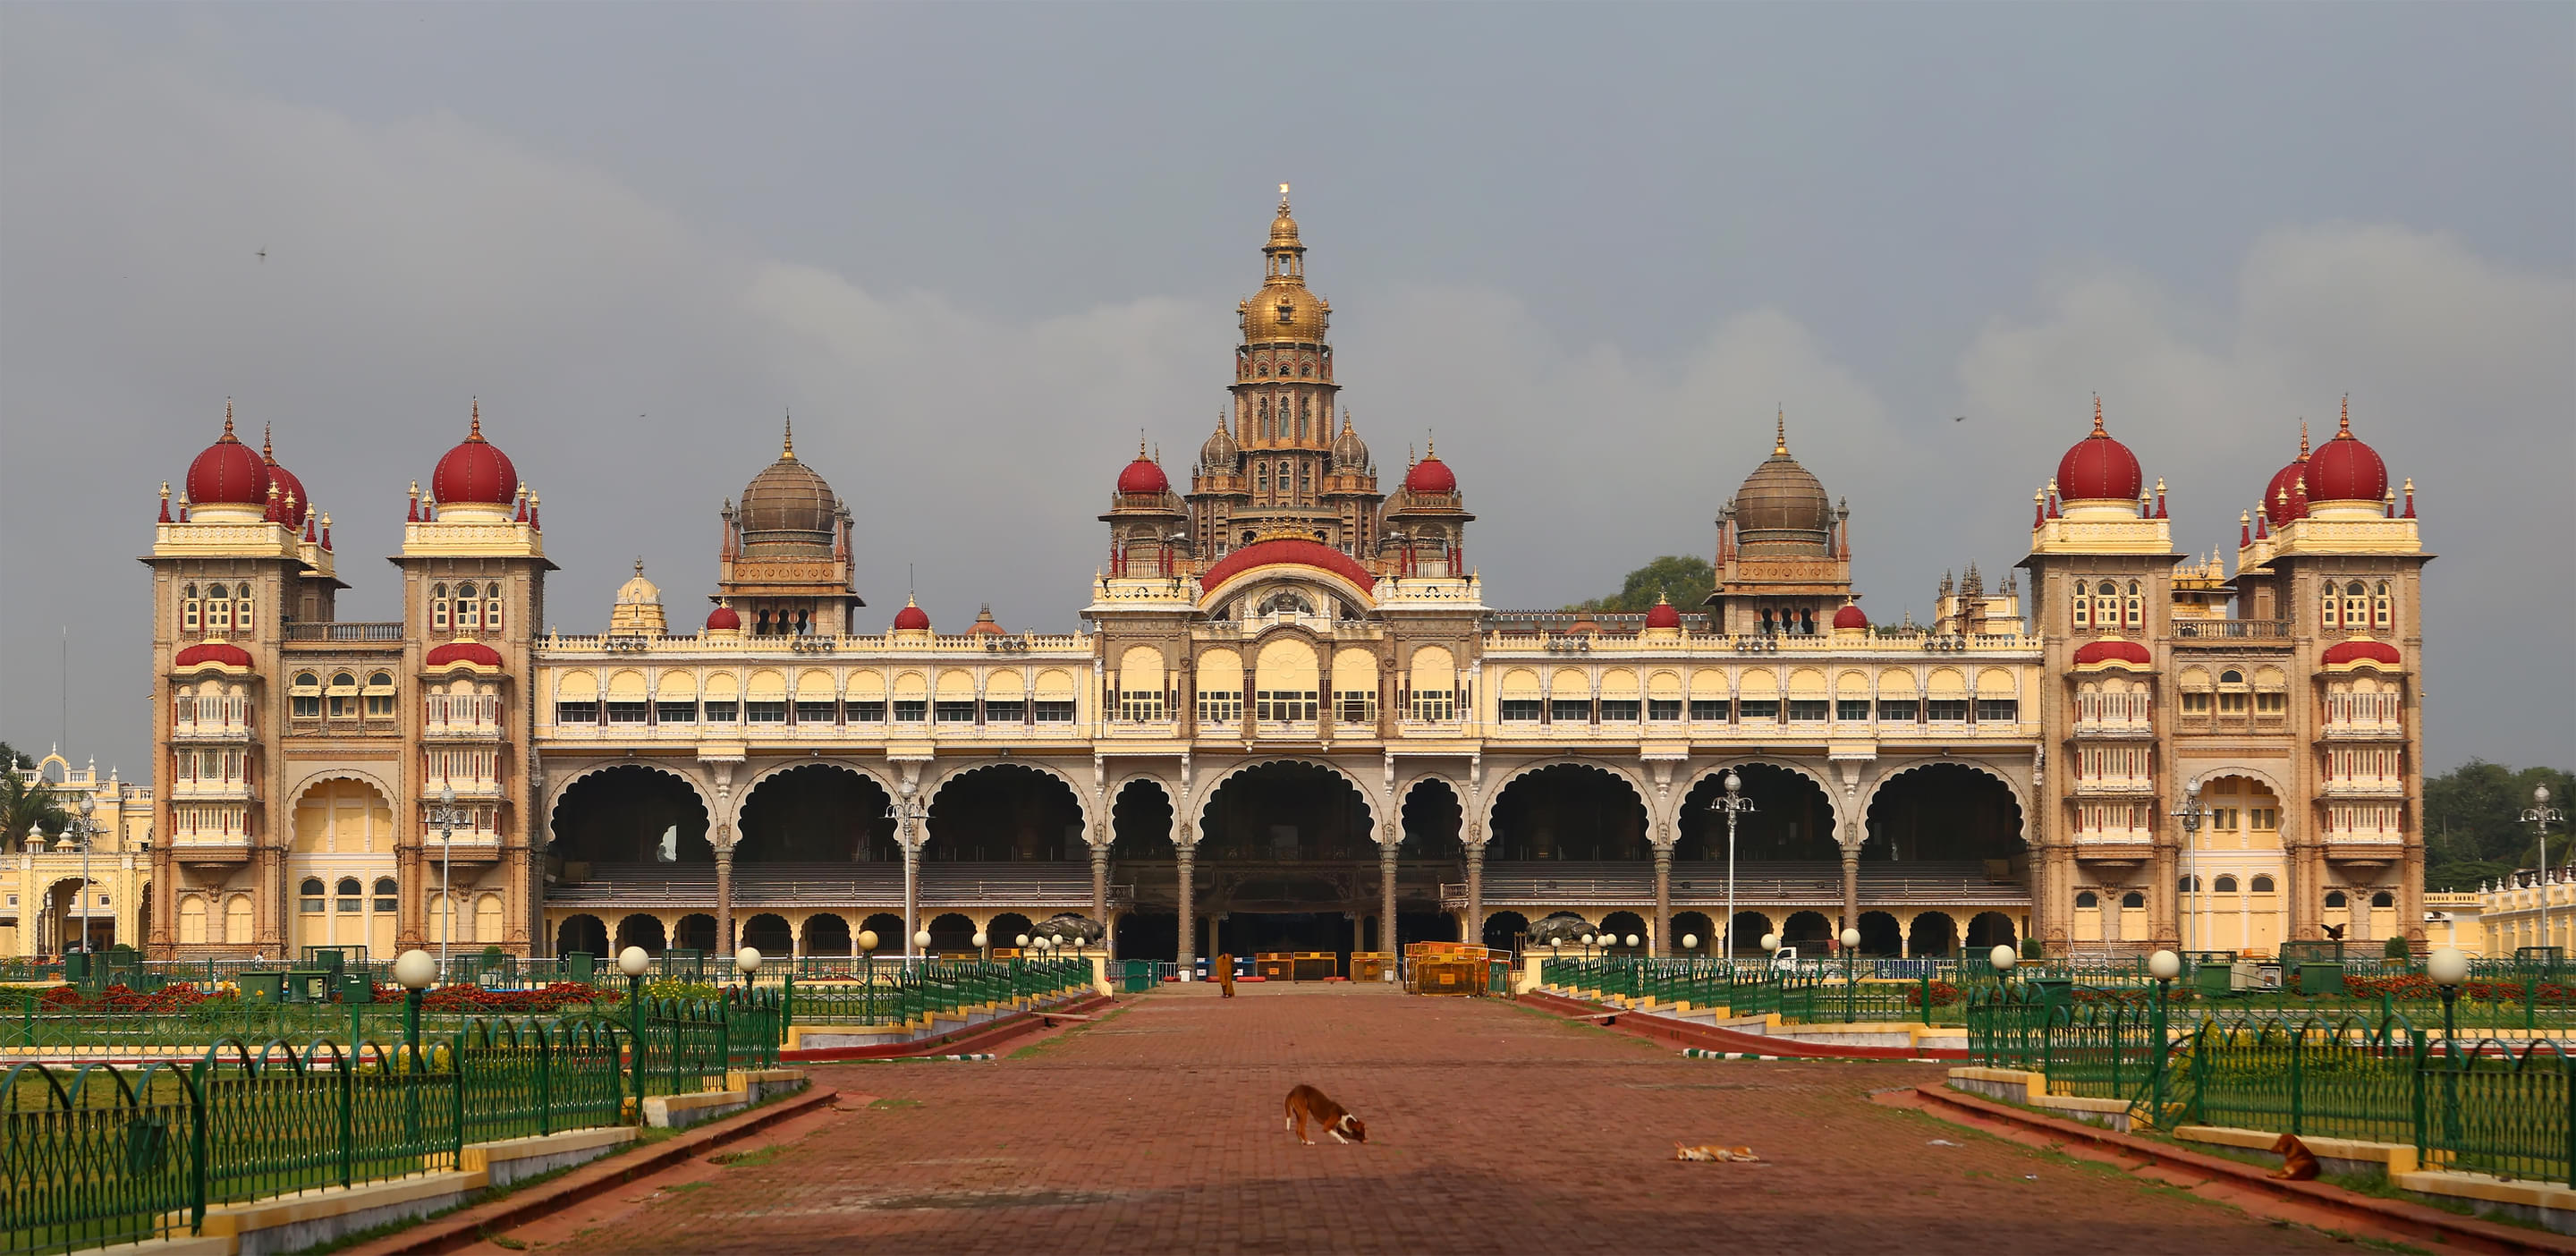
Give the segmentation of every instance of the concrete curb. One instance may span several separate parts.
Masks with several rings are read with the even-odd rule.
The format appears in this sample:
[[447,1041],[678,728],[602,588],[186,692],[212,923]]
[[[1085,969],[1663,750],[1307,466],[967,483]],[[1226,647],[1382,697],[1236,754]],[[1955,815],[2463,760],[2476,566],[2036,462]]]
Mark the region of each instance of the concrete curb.
[[1793,1060],[1834,1059],[1852,1061],[1903,1062],[1964,1062],[1968,1052],[1926,1048],[1922,1050],[1792,1042],[1686,1022],[1646,1012],[1618,1009],[1533,990],[1517,997],[1519,1002],[1561,1016],[1590,1019],[1605,1027],[1656,1040],[1715,1053]]
[[876,1046],[823,1048],[780,1052],[781,1063],[806,1063],[970,1056],[1037,1030],[1051,1027],[1051,1017],[1082,1014],[1116,1001],[1112,997],[1094,994],[1086,999],[1056,1007],[1026,1011],[929,1038]]
[[838,1096],[834,1088],[814,1086],[799,1094],[724,1120],[713,1122],[638,1153],[607,1159],[575,1170],[558,1179],[419,1224],[379,1240],[348,1249],[348,1256],[401,1256],[458,1251],[484,1241],[484,1233],[510,1227],[699,1156],[705,1152],[791,1118],[828,1106]]
[[2319,1182],[2295,1182],[2271,1178],[2263,1168],[2229,1159],[2196,1153],[2084,1123],[2043,1116],[2004,1104],[1953,1091],[1942,1084],[1916,1086],[1914,1096],[1937,1116],[1944,1110],[2016,1125],[2065,1142],[2088,1144],[2166,1169],[2227,1183],[2234,1188],[2270,1195],[2303,1207],[2345,1216],[2374,1235],[2421,1240],[2456,1249],[2493,1252],[2576,1254],[2576,1238],[2489,1222],[2410,1202],[2364,1195]]

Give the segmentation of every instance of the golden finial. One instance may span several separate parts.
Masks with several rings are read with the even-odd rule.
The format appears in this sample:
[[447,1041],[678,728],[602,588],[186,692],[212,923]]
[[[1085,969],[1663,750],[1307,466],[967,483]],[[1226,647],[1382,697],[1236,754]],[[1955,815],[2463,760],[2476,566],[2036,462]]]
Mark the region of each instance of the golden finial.
[[2342,408],[2338,438],[2349,437],[2349,394],[2345,393],[2342,400]]
[[2095,412],[2094,417],[2093,436],[2107,436],[2104,424],[2102,402],[2099,394],[2095,393],[2093,398]]
[[263,460],[270,465],[276,465],[273,455],[272,432],[270,424],[263,422],[263,446],[262,450]]
[[479,396],[472,398],[471,424],[468,438],[468,442],[480,442],[484,439],[480,431],[479,422]]
[[2311,449],[2308,424],[2302,415],[2300,422],[2301,436],[2298,461],[2304,462],[2308,459]]
[[643,561],[639,555],[634,562],[634,570],[637,577],[642,576],[644,566]]
[[1140,428],[1139,448],[1136,456],[1138,460],[1145,460],[1147,456],[1147,445],[1144,430]]
[[1290,206],[1289,200],[1290,184],[1282,181],[1279,185],[1280,202],[1279,207],[1279,212],[1285,214],[1289,212]]
[[231,398],[227,396],[226,405],[226,412],[224,432],[219,441],[235,441],[233,403]]
[[1788,452],[1785,443],[1785,408],[1783,405],[1775,416],[1775,443],[1774,456],[1786,456]]
[[1427,436],[1424,457],[1426,461],[1437,459],[1436,450],[1436,440]]
[[793,449],[792,434],[792,413],[788,413],[785,419],[781,461],[796,461],[796,456]]

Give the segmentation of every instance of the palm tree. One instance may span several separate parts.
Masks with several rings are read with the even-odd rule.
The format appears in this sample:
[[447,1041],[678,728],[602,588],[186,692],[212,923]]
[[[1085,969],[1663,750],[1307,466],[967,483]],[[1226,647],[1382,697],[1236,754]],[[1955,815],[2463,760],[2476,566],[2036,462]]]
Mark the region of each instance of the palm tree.
[[62,796],[33,772],[11,766],[0,769],[0,847],[15,849],[32,833],[39,830],[59,834],[69,827],[74,815]]

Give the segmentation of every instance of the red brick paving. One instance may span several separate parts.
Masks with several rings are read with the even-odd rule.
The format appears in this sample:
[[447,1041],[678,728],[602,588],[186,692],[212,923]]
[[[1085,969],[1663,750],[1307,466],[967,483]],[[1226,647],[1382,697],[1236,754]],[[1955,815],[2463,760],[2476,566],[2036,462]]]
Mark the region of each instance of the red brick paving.
[[[544,1251],[870,1252],[1457,1251],[1581,1252],[1743,1247],[1780,1252],[2302,1251],[2337,1246],[2328,1236],[2266,1223],[2132,1179],[1866,1101],[1869,1091],[1938,1079],[1938,1065],[1698,1062],[1656,1045],[1493,1000],[1410,998],[1380,988],[1248,986],[1231,1002],[1205,987],[1165,988],[1014,1060],[818,1066],[816,1076],[877,1104],[849,1104],[765,1161],[688,1174],[698,1184],[649,1196]],[[1284,1093],[1299,1081],[1315,1083],[1369,1123],[1368,1144],[1300,1146],[1280,1125]],[[1751,1144],[1768,1165],[1672,1162],[1673,1141]]]

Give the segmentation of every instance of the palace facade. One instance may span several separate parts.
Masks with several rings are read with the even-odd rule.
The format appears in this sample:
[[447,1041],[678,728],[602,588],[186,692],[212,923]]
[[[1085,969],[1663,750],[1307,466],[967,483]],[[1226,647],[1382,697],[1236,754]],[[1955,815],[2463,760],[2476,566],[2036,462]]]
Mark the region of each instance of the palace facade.
[[[1852,515],[1791,452],[1786,425],[1717,514],[1716,583],[1698,602],[1625,615],[1503,611],[1484,604],[1460,475],[1432,449],[1385,478],[1339,400],[1328,304],[1307,287],[1305,248],[1283,195],[1230,365],[1232,405],[1178,477],[1141,448],[1110,486],[1104,560],[1077,632],[1012,631],[986,613],[957,631],[909,603],[877,621],[852,580],[853,515],[792,440],[720,511],[712,607],[674,617],[639,565],[594,635],[550,633],[540,500],[473,420],[405,506],[401,620],[341,622],[329,518],[276,458],[226,430],[164,501],[152,548],[157,769],[148,926],[156,954],[285,952],[304,945],[461,943],[535,954],[636,945],[842,956],[862,929],[955,951],[1069,910],[1107,922],[1119,954],[1184,959],[1218,950],[1371,950],[1428,937],[1505,943],[1549,912],[1568,910],[1665,954],[1721,936],[1733,849],[1737,948],[1770,931],[1815,951],[1849,923],[1872,954],[1938,954],[2036,935],[2054,948],[2269,950],[2285,938],[2421,936],[2421,548],[2412,498],[2346,423],[2262,484],[2233,558],[2178,553],[2158,483],[2095,413],[2034,497],[2028,556],[2002,579],[1942,577],[1932,623],[1873,624],[1851,579]],[[1753,806],[1733,824],[1714,806],[1732,775]]]

